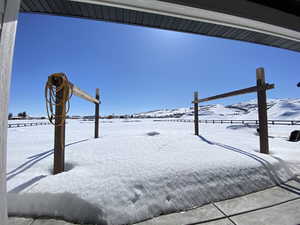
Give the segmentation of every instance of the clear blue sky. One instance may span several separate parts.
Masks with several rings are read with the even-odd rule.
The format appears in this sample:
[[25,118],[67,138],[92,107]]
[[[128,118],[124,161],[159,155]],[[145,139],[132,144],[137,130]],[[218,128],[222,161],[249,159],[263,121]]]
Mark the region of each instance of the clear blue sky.
[[[267,81],[276,85],[276,89],[269,92],[268,98],[298,98],[300,94],[300,89],[295,86],[300,80],[299,64],[300,60],[300,53],[248,43],[223,39],[148,28],[88,20],[42,15],[21,14],[19,18],[13,69],[9,111],[15,114],[21,111],[26,111],[30,115],[45,115],[44,85],[50,73],[61,72],[66,73],[71,81],[82,89],[93,95],[96,87],[100,87],[102,101],[101,110],[102,114],[118,113],[132,113],[164,108],[190,107],[194,90],[198,90],[201,97],[213,95],[224,92],[255,85],[255,69],[261,66],[265,68]],[[94,111],[94,105],[73,96],[70,115],[91,115]],[[216,101],[211,103],[229,104],[255,98],[257,97],[253,94]]]

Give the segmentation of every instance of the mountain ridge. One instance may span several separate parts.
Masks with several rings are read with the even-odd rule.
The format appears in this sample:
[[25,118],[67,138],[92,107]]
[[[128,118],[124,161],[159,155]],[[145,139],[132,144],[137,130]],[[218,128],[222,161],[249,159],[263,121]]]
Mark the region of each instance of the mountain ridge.
[[[257,99],[252,100],[238,103],[225,106],[221,104],[217,104],[203,105],[199,106],[199,116],[206,119],[257,119],[258,115],[257,108]],[[300,120],[300,98],[287,99],[267,99],[268,119],[272,119],[274,120],[278,119],[283,120]],[[194,111],[193,106],[188,108],[165,109],[153,110],[147,112],[137,113],[133,115],[136,118],[180,118],[189,119],[193,117]]]

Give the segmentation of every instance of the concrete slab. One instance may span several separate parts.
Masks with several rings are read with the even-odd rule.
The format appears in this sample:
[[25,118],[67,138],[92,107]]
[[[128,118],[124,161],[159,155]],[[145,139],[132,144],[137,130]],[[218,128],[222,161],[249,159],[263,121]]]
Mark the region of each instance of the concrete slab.
[[74,224],[66,222],[62,220],[50,219],[37,219],[36,221],[35,219],[32,225],[74,225]]
[[201,223],[201,225],[236,225],[230,221],[230,220],[226,218],[227,219],[222,219],[218,220],[205,223]]
[[298,182],[294,180],[293,180],[291,181],[290,181],[286,183],[288,185],[286,186],[291,186],[295,188],[300,190],[300,182]]
[[212,205],[210,204],[201,207],[184,212],[179,213],[175,213],[161,216],[136,224],[139,225],[178,225],[195,223],[199,223],[208,220],[218,218],[224,218],[224,215]]
[[23,218],[13,217],[9,217],[8,220],[8,225],[31,225],[33,221],[33,219],[29,218]]
[[235,198],[215,203],[226,215],[231,215],[262,207],[269,206],[274,204],[283,202],[288,200],[295,199],[299,197],[300,196],[296,194],[286,190],[279,187],[274,187],[269,189],[262,191],[257,192],[240,197]]
[[300,200],[298,199],[299,200],[294,200],[290,202],[284,203],[273,207],[260,210],[232,217],[230,218],[238,225],[252,225],[256,224],[263,225],[293,225],[300,224]]

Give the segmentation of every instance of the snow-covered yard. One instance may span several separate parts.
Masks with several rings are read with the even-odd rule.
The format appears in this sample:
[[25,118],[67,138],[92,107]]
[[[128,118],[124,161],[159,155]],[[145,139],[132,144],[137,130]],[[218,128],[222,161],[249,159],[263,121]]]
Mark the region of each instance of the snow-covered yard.
[[133,223],[166,213],[184,210],[203,205],[212,201],[217,201],[245,194],[266,188],[289,179],[299,172],[300,156],[300,143],[287,141],[289,135],[292,130],[300,129],[300,126],[270,126],[270,155],[265,155],[258,153],[259,139],[254,128],[238,127],[226,128],[230,125],[218,124],[200,124],[200,137],[193,135],[193,123],[183,123],[154,122],[150,120],[136,120],[132,122],[127,122],[120,120],[114,120],[101,124],[101,138],[93,139],[93,123],[76,120],[68,120],[66,136],[66,163],[67,171],[55,176],[51,174],[53,163],[53,135],[54,131],[52,126],[44,126],[20,128],[11,128],[8,132],[8,170],[7,177],[9,194],[8,199],[8,210],[11,215],[44,216],[54,216],[77,222],[104,224],[122,224]]

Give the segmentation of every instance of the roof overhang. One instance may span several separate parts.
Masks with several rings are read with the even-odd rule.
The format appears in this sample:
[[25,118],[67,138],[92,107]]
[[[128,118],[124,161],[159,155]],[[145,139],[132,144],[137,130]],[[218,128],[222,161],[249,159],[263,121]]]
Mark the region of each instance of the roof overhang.
[[249,0],[228,0],[224,1],[214,0],[203,0],[199,1],[193,0],[188,1],[178,0],[71,0],[43,0],[42,3],[35,3],[31,0],[23,0],[21,7],[21,12],[44,13],[66,16],[72,16],[100,20],[144,26],[206,35],[250,42],[272,46],[296,51],[300,51],[300,17],[292,13],[288,13],[287,10],[280,10],[280,7],[273,8],[264,4],[260,4]]

